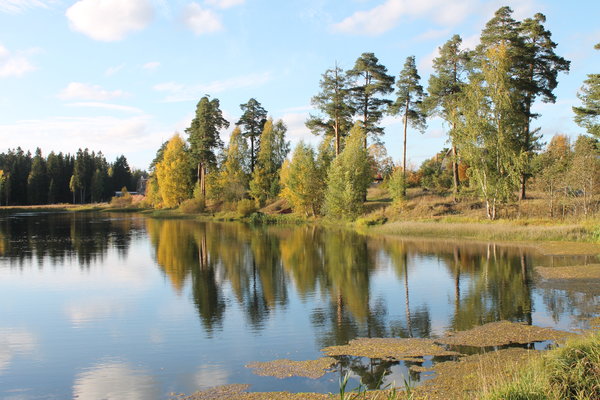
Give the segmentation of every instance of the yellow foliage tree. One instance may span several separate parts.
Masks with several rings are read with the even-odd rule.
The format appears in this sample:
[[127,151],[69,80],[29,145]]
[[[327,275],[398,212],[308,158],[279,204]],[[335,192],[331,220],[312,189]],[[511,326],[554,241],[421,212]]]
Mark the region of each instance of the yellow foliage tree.
[[157,164],[156,169],[156,173],[158,184],[163,206],[169,208],[178,206],[182,202],[190,196],[192,181],[189,156],[186,150],[186,145],[179,134],[175,134],[169,141],[165,150],[162,161]]

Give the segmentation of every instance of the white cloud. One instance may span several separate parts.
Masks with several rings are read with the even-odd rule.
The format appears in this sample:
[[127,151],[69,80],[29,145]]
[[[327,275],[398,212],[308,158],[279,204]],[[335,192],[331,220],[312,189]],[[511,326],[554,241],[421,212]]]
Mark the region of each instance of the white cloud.
[[147,115],[138,115],[124,118],[109,116],[83,117],[54,117],[45,119],[20,121],[9,125],[0,125],[3,139],[3,145],[9,148],[20,146],[25,149],[34,149],[40,146],[46,154],[53,150],[74,153],[79,148],[87,147],[91,149],[102,150],[105,155],[110,156],[122,154],[124,150],[137,152],[146,150],[155,151],[160,145],[163,139],[171,135],[172,131],[165,129],[158,129],[151,124],[152,118]]
[[120,71],[125,67],[125,64],[121,64],[119,65],[110,67],[105,71],[105,75],[108,76],[112,76],[116,74]]
[[66,15],[73,30],[80,32],[96,40],[103,41],[115,41],[123,39],[128,33],[144,29],[151,21],[154,15],[154,10],[149,0],[80,0],[67,10]]
[[468,14],[469,9],[474,6],[475,0],[458,0],[450,2],[446,0],[423,0],[419,1],[405,0],[386,0],[385,2],[369,10],[363,11],[358,11],[340,22],[333,25],[334,31],[350,34],[380,35],[395,27],[403,17],[410,18],[431,17],[436,23],[447,25],[453,25],[462,21]]
[[144,64],[142,67],[143,69],[152,71],[158,69],[156,68],[160,67],[161,63],[156,61],[152,61],[154,62],[149,62]]
[[11,52],[6,48],[0,44],[0,78],[13,77],[20,77],[27,73],[36,69],[30,62],[26,56],[27,52],[19,52],[15,53]]
[[4,12],[14,14],[22,12],[32,8],[48,8],[50,4],[56,2],[52,0],[0,0],[0,12]]
[[222,30],[223,28],[220,18],[214,11],[207,9],[201,7],[198,3],[192,2],[185,7],[183,13],[183,21],[185,25],[197,35],[199,35],[216,32]]
[[165,92],[169,93],[164,101],[171,102],[192,101],[197,100],[202,96],[206,94],[212,94],[248,87],[255,87],[267,83],[271,78],[271,73],[261,73],[253,74],[215,81],[205,84],[187,86],[176,82],[168,82],[159,84],[154,86],[155,91]]
[[157,385],[154,379],[145,371],[136,370],[126,363],[115,363],[99,364],[78,375],[73,387],[73,397],[82,400],[102,399],[111,400],[137,400],[160,397]]
[[97,102],[77,102],[75,103],[70,103],[66,105],[73,107],[92,108],[96,108],[134,113],[140,113],[144,112],[140,109],[135,107],[107,103]]
[[224,9],[243,4],[246,0],[206,0],[206,3],[212,6],[218,7],[219,8]]
[[117,98],[121,98],[127,96],[127,93],[121,90],[108,91],[97,85],[93,85],[77,82],[70,82],[66,88],[61,91],[58,95],[59,98],[65,100],[81,100],[104,101]]
[[320,139],[318,136],[312,134],[310,130],[305,125],[305,121],[309,118],[309,113],[305,112],[301,113],[290,113],[284,114],[281,118],[288,128],[286,135],[292,144],[292,149],[296,143],[303,141],[308,144],[317,144]]

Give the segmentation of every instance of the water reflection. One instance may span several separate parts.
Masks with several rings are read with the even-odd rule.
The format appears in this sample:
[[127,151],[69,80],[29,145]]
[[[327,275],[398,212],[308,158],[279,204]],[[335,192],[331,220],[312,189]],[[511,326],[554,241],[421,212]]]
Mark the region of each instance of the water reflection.
[[[463,330],[489,322],[504,320],[532,323],[532,262],[541,260],[520,249],[493,245],[462,244],[420,240],[374,239],[349,231],[326,230],[315,227],[285,229],[273,227],[262,229],[239,224],[216,224],[179,220],[156,221],[148,220],[146,225],[154,246],[157,262],[176,290],[181,291],[187,279],[191,281],[193,298],[204,327],[209,332],[220,328],[227,305],[225,287],[230,288],[241,307],[252,330],[260,331],[271,313],[277,309],[285,309],[288,302],[288,291],[291,286],[301,299],[324,298],[327,304],[314,307],[311,316],[320,347],[346,343],[355,337],[428,337],[442,332],[432,332],[432,308],[410,284],[425,280],[422,271],[429,262],[441,265],[452,282],[452,300],[443,306],[449,317],[444,329]],[[398,308],[383,298],[372,298],[372,277],[388,269],[393,270],[401,287],[403,316],[390,318],[390,307]],[[563,305],[548,303],[558,315],[567,310]],[[446,281],[443,287],[430,286],[429,290],[448,289]],[[577,302],[577,295],[569,296],[570,304]],[[422,299],[413,303],[412,295]],[[431,293],[432,299],[441,293]]]
[[63,264],[68,260],[76,259],[82,267],[88,267],[93,262],[102,261],[104,256],[110,248],[116,249],[121,256],[125,257],[133,237],[138,234],[143,226],[143,219],[130,216],[118,217],[108,214],[72,213],[33,213],[29,214],[16,214],[0,218],[0,257],[5,257],[15,264],[22,266],[27,265],[30,261],[37,260],[40,266],[45,258],[49,259],[52,264]]
[[[187,392],[222,383],[251,383],[260,390],[283,389],[303,392],[314,388],[300,379],[279,383],[254,376],[242,366],[247,363],[278,358],[308,359],[318,357],[321,347],[344,344],[357,337],[435,337],[449,330],[463,330],[502,319],[565,329],[583,326],[581,320],[596,314],[600,291],[592,286],[562,287],[537,280],[533,271],[536,265],[572,265],[598,262],[597,258],[543,257],[517,247],[430,240],[371,237],[349,231],[314,227],[254,227],[237,223],[201,223],[189,220],[156,220],[128,214],[62,214],[20,215],[0,218],[0,270],[5,296],[0,303],[1,326],[20,326],[24,329],[0,329],[0,375],[10,378],[10,389],[30,385],[19,381],[20,371],[30,370],[27,361],[34,353],[47,354],[45,368],[68,358],[68,378],[55,371],[66,383],[67,392],[81,398],[115,398],[159,398],[172,391]],[[429,366],[435,359],[395,362],[357,357],[340,357],[339,374],[349,371],[371,388],[402,375],[417,381],[424,378],[413,366]],[[329,376],[318,382],[319,391],[335,390],[335,381]]]
[[147,371],[133,369],[129,364],[120,362],[108,362],[96,365],[79,375],[76,380],[73,386],[73,397],[82,400],[95,400],[99,399],[114,400],[140,400],[153,398],[157,398],[159,392],[156,383]]
[[0,376],[2,375],[3,371],[9,368],[14,358],[25,356],[32,356],[38,348],[38,339],[33,333],[26,329],[4,328],[0,327]]

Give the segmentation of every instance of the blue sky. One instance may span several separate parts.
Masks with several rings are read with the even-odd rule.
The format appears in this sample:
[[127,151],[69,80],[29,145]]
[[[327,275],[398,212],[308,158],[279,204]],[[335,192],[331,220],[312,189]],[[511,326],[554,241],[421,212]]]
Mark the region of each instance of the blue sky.
[[[588,73],[600,73],[600,52],[593,50],[593,45],[600,41],[600,2],[594,0],[566,1],[524,0],[519,1],[449,0],[196,0],[0,0],[0,152],[18,146],[32,150],[74,152],[80,147],[103,151],[110,160],[123,153],[134,167],[146,168],[161,143],[177,131],[182,132],[190,123],[197,102],[205,93],[220,99],[226,118],[233,124],[240,115],[239,105],[254,96],[276,118],[281,118],[287,123],[292,143],[303,139],[315,144],[317,140],[303,125],[311,109],[310,98],[317,93],[321,74],[336,62],[345,69],[351,68],[356,58],[363,52],[374,52],[391,74],[397,76],[407,56],[415,55],[424,87],[431,71],[431,62],[440,46],[456,32],[462,36],[467,47],[475,46],[481,29],[501,5],[510,5],[520,20],[542,11],[548,18],[546,25],[559,45],[556,52],[572,61],[571,72],[560,76],[556,105],[538,104],[535,109],[543,115],[535,123],[548,139],[557,132],[575,136],[583,131],[572,122],[571,106],[579,103],[575,94]],[[444,126],[432,119],[425,134],[409,131],[408,157],[415,166],[445,146]],[[384,140],[392,157],[398,161],[401,154],[401,124],[399,119],[386,116]]]

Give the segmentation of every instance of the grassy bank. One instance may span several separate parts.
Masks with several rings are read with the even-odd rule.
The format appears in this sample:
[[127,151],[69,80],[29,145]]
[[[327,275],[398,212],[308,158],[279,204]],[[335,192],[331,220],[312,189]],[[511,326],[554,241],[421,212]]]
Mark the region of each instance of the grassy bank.
[[515,374],[513,378],[505,382],[500,382],[484,389],[483,400],[557,400],[570,399],[585,400],[600,399],[600,334],[596,333],[571,340],[562,347],[549,351],[537,359],[531,361]]
[[186,201],[178,209],[144,209],[139,206],[144,203],[139,199],[130,206],[123,206],[118,202],[87,205],[64,204],[43,206],[0,207],[0,214],[30,211],[70,211],[75,212],[94,211],[98,212],[109,211],[140,212],[152,218],[186,218],[207,221],[236,221],[260,225],[292,225],[315,224],[356,229],[369,233],[401,236],[508,241],[548,242],[552,241],[567,242],[600,242],[600,215],[583,216],[566,214],[558,218],[549,218],[546,199],[532,192],[529,199],[503,208],[500,220],[488,221],[482,203],[476,199],[463,198],[457,203],[449,196],[425,192],[419,189],[410,189],[405,200],[393,205],[386,190],[376,186],[370,188],[364,205],[365,213],[354,222],[318,217],[309,217],[293,213],[285,200],[277,200],[258,210],[249,199],[231,204],[220,202],[209,202],[206,207],[193,200]]

